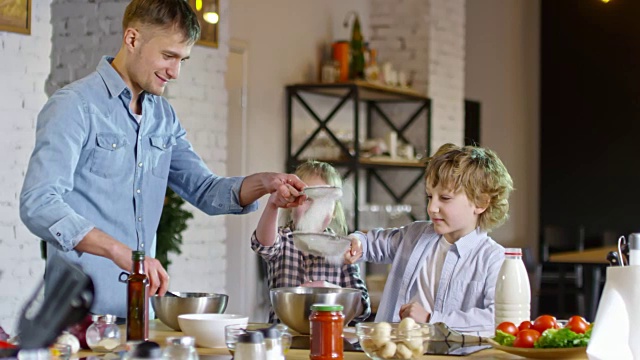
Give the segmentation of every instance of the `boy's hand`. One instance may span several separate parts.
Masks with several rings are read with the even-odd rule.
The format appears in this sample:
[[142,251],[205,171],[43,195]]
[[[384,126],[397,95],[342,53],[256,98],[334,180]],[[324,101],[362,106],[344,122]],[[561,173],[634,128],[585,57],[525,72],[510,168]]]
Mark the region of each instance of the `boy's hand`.
[[350,249],[347,250],[344,255],[344,259],[346,264],[354,264],[362,257],[363,253],[362,245],[359,239],[353,236],[347,237],[351,240],[351,244]]
[[403,319],[407,317],[413,318],[416,322],[425,323],[430,321],[431,314],[425,310],[423,306],[416,302],[410,302],[412,303],[405,304],[401,306],[399,313],[400,318]]

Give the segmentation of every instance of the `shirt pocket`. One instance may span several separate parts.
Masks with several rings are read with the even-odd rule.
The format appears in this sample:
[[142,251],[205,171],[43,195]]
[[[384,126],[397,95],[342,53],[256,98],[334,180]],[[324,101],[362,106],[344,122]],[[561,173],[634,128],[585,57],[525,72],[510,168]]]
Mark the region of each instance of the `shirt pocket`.
[[93,157],[90,171],[99,176],[105,178],[112,178],[124,173],[124,166],[126,155],[126,149],[128,142],[125,135],[114,133],[98,133],[96,136],[96,146],[93,153]]
[[466,281],[459,280],[455,281],[452,281],[449,291],[449,301],[445,301],[447,307],[451,309],[459,309],[464,311],[474,307],[479,306],[478,302],[482,293],[483,283],[476,281]]
[[150,141],[151,147],[150,152],[152,167],[152,174],[160,178],[167,179],[170,167],[172,148],[176,143],[175,135],[161,135],[159,136],[151,136]]

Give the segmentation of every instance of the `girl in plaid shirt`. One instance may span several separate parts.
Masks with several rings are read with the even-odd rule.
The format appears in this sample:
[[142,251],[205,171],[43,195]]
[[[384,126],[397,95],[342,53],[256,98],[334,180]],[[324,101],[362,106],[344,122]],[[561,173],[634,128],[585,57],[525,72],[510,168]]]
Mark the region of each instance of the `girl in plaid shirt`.
[[[360,275],[359,268],[356,264],[333,265],[323,257],[311,255],[297,249],[294,245],[292,237],[292,232],[309,207],[311,199],[307,199],[305,203],[297,207],[283,210],[283,219],[286,226],[278,227],[278,207],[271,195],[256,228],[252,236],[252,249],[264,259],[267,264],[267,273],[269,289],[284,287],[308,286],[317,287],[345,287],[358,289],[362,292],[361,306],[362,310],[354,320],[361,321],[367,318],[370,314],[370,301],[366,286]],[[342,187],[342,177],[336,169],[327,163],[315,161],[308,161],[297,168],[295,174],[308,186],[328,185]],[[332,217],[325,219],[325,227],[327,232],[333,232],[339,235],[346,235],[348,230],[342,205],[340,200],[336,200]],[[274,311],[270,309],[269,322],[277,321]]]

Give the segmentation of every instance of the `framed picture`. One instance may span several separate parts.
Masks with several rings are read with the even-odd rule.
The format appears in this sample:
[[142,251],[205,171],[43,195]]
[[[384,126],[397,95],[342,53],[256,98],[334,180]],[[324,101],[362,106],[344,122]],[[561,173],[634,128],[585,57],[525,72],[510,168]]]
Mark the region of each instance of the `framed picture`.
[[201,37],[197,44],[216,48],[218,47],[218,33],[219,11],[219,0],[189,0],[190,4],[196,13],[201,27]]
[[0,31],[8,31],[26,34],[31,34],[31,0],[5,0],[0,2]]

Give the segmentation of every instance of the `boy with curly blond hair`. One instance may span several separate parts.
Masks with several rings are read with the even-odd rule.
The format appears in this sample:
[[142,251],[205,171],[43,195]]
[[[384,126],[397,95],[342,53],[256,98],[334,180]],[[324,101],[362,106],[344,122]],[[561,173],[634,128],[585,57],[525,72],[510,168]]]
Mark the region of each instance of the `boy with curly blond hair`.
[[508,198],[513,188],[512,180],[505,166],[493,151],[475,146],[460,147],[452,144],[444,144],[428,161],[425,176],[429,221],[417,221],[399,228],[383,229],[374,229],[365,234],[361,232],[351,234],[352,248],[345,256],[346,262],[364,261],[392,264],[375,320],[396,322],[409,316],[418,322],[443,322],[453,329],[465,333],[484,335],[492,333],[494,329],[494,294],[498,273],[504,258],[504,248],[488,236],[489,231],[499,226],[507,219],[509,206]]

